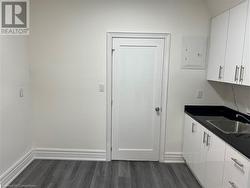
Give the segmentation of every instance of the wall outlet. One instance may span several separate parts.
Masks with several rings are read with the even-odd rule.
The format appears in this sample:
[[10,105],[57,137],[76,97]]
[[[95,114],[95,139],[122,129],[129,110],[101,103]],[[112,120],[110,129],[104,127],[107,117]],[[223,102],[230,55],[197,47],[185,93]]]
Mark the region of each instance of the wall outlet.
[[104,84],[99,84],[99,92],[104,92],[105,91],[105,87]]
[[196,97],[198,99],[203,99],[204,95],[204,90],[197,90]]
[[246,114],[249,115],[250,115],[250,107],[247,107],[246,110]]

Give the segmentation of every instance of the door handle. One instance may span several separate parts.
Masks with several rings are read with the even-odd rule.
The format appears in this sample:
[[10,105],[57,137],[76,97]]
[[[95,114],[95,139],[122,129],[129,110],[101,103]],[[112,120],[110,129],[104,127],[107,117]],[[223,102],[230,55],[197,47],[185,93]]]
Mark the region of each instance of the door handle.
[[231,158],[231,159],[235,164],[241,168],[244,168],[244,166],[241,162],[234,158]]
[[235,77],[234,81],[237,82],[238,81],[238,77],[239,67],[240,66],[236,65],[235,72]]
[[156,107],[155,110],[156,112],[160,112],[161,110],[161,108],[160,107]]

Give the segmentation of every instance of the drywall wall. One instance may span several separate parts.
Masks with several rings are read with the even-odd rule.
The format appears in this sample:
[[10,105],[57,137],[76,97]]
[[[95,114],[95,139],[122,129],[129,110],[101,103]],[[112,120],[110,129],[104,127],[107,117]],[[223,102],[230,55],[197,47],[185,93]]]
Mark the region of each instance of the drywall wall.
[[[140,32],[162,32],[171,33],[170,71],[169,82],[167,125],[166,136],[166,152],[180,152],[182,148],[183,112],[185,104],[223,104],[219,91],[216,84],[207,82],[205,70],[181,70],[181,59],[182,37],[187,36],[208,36],[210,15],[203,0],[156,0],[152,1],[142,0],[130,0],[126,1],[112,0],[103,1],[93,0],[34,0],[31,4],[31,24],[30,47],[33,108],[34,146],[40,148],[83,149],[104,150],[106,145],[106,94],[98,92],[98,83],[106,83],[106,32],[110,31],[115,32],[121,31]],[[204,90],[204,98],[199,100],[195,97],[198,89]]]
[[[9,168],[22,157],[31,149],[32,145],[31,129],[30,118],[30,91],[29,68],[27,51],[28,47],[27,48],[28,41],[26,36],[0,36],[1,63],[0,65],[1,69],[0,80],[1,88],[0,119],[1,117],[0,126],[0,172],[0,176],[4,172]],[[19,94],[21,88],[23,88],[24,97],[20,98]]]
[[226,10],[235,6],[245,0],[204,0],[207,4],[210,12],[212,16],[215,16],[221,13]]
[[[225,87],[226,91],[223,97],[225,102],[225,105],[236,110],[238,110],[242,112],[243,113],[250,113],[250,87],[233,85],[227,84],[223,87]],[[235,92],[235,96],[234,98],[234,94]]]

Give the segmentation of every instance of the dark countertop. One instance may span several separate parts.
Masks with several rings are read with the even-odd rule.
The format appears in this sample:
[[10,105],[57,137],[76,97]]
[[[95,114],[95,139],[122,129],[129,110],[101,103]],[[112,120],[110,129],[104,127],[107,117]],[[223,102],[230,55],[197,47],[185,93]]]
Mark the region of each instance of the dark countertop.
[[207,122],[205,121],[208,120],[216,120],[217,118],[222,116],[232,120],[238,120],[242,122],[245,122],[245,120],[241,118],[236,119],[236,114],[241,114],[250,119],[249,115],[243,114],[241,113],[231,109],[224,106],[198,106],[186,105],[185,108],[185,113],[192,117],[195,120],[205,127],[207,129],[216,135],[230,145],[249,159],[250,159],[250,134],[226,134],[222,132]]

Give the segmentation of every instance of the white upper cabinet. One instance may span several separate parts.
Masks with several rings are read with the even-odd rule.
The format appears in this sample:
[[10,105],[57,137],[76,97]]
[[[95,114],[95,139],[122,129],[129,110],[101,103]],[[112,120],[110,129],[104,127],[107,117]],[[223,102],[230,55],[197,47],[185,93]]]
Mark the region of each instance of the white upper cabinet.
[[244,85],[250,86],[250,4],[249,2],[249,6],[248,11],[249,9],[248,15],[246,27],[245,43],[244,48],[243,62],[242,63],[240,79],[240,83]]
[[248,1],[244,2],[230,10],[229,22],[228,31],[228,36],[226,52],[225,62],[224,81],[228,83],[239,83],[240,75],[243,53],[244,45],[245,33],[246,25]]
[[247,85],[250,86],[250,58],[249,54],[250,46],[250,15],[249,0],[243,2],[237,6],[212,19],[211,29],[210,46],[208,65],[207,79],[214,81],[219,81],[227,83]]
[[227,40],[228,25],[229,19],[229,11],[227,11],[222,14],[212,19],[211,27],[210,46],[209,59],[207,77],[208,80],[221,81],[223,80],[224,65],[225,61],[225,56]]

